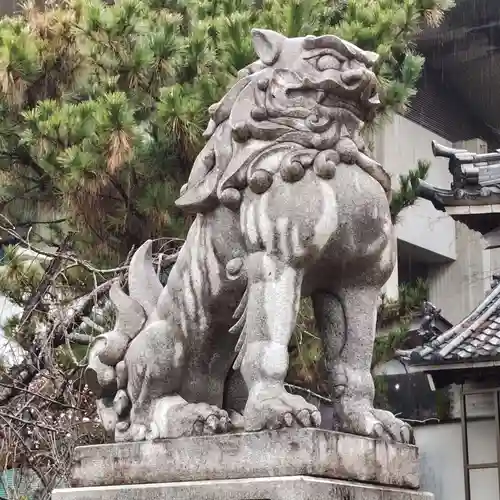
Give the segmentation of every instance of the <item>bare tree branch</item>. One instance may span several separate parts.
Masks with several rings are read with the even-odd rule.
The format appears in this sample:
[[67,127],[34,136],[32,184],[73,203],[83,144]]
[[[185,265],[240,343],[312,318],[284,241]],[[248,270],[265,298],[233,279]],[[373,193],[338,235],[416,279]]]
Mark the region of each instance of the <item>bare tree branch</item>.
[[[22,329],[26,325],[34,311],[40,302],[43,296],[47,291],[52,282],[52,278],[57,272],[62,263],[62,258],[59,256],[53,259],[46,270],[42,280],[37,288],[29,299],[24,309],[18,325],[18,329]],[[59,247],[59,250],[64,251],[69,247],[70,236],[67,236]]]
[[2,417],[6,419],[10,419],[27,425],[39,427],[46,430],[56,433],[60,432],[56,428],[44,425],[33,421],[29,421],[0,411],[0,417]]
[[[126,271],[128,270],[128,265],[125,265],[108,269],[100,269],[95,267],[87,261],[80,259],[66,253],[56,252],[52,252],[36,248],[26,239],[10,227],[0,225],[0,230],[3,230],[23,244],[29,249],[41,255],[55,259],[62,259],[70,261],[76,266],[82,267],[90,272],[103,275],[108,274],[114,274]],[[178,257],[179,251],[171,255],[163,256],[162,266],[167,266],[176,261]],[[9,222],[7,218],[0,213],[0,217]]]
[[[20,248],[27,248],[39,256],[48,264],[36,288],[26,297],[17,297],[16,301],[23,309],[17,326],[13,330],[16,337],[26,335],[25,349],[26,357],[22,364],[13,367],[5,373],[0,373],[0,456],[3,468],[16,467],[43,476],[37,495],[44,500],[50,498],[50,491],[59,484],[60,479],[69,477],[72,452],[76,446],[106,442],[105,432],[98,423],[95,396],[83,382],[83,371],[86,358],[86,346],[91,344],[95,336],[111,326],[106,326],[113,318],[113,311],[108,296],[111,285],[117,279],[125,285],[133,250],[122,265],[109,269],[100,269],[69,252],[69,236],[65,239],[56,251],[42,250],[31,244],[29,230],[27,236],[21,236],[1,213],[0,219],[6,222],[0,226]],[[159,276],[177,260],[180,240],[160,238],[160,252],[154,256],[154,264]],[[89,290],[89,279],[81,281],[87,293],[78,293],[71,284],[71,275],[67,272],[73,268],[82,268],[93,281],[93,289]],[[34,264],[27,263],[26,270]]]

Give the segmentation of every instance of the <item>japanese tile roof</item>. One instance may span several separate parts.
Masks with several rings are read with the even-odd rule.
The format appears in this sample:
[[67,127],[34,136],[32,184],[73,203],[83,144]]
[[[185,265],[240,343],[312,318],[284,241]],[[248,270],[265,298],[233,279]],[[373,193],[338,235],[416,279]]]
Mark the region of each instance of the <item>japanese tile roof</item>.
[[488,361],[496,358],[500,360],[500,281],[496,281],[487,297],[466,317],[456,325],[438,336],[432,341],[409,352],[404,353],[403,357],[407,358],[411,364],[430,364],[437,365],[446,363]]

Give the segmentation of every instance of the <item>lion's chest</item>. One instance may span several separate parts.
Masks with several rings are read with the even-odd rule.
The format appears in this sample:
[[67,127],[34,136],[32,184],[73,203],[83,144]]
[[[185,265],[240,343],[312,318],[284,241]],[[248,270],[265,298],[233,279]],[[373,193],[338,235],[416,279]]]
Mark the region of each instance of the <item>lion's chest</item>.
[[335,178],[331,180],[336,196],[338,216],[338,226],[334,235],[329,242],[327,251],[346,258],[369,257],[380,252],[385,248],[393,230],[391,220],[388,200],[380,184],[369,175],[358,167],[345,165],[338,168]]
[[263,194],[258,196],[248,191],[241,208],[241,228],[247,242],[249,251],[263,249],[270,253],[276,254],[285,260],[291,260],[305,258],[319,258],[327,252],[346,258],[352,258],[367,252],[377,252],[379,247],[384,246],[390,232],[390,220],[388,203],[382,188],[378,182],[356,166],[340,165],[334,178],[329,180],[321,179],[310,170],[300,181],[293,183],[285,182],[276,174],[272,186]]

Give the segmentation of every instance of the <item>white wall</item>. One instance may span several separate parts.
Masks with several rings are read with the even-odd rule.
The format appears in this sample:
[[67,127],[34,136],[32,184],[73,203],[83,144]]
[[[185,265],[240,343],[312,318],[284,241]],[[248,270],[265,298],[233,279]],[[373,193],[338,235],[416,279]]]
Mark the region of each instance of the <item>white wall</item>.
[[[377,135],[375,142],[375,153],[377,158],[388,172],[392,175],[394,188],[397,189],[399,176],[416,167],[418,160],[427,160],[431,162],[431,166],[427,182],[442,188],[450,188],[451,176],[448,170],[448,165],[445,159],[434,158],[431,147],[431,141],[435,140],[444,145],[451,145],[448,141],[400,115],[396,115],[390,124],[386,125]],[[401,214],[397,229],[398,239],[432,252],[445,259],[452,260],[456,258],[455,237],[455,225],[453,219],[442,212],[437,211],[429,201],[419,200],[415,205],[404,210]]]
[[[429,299],[442,310],[443,317],[455,324],[480,303],[489,287],[492,272],[500,273],[500,249],[484,250],[485,243],[480,234],[470,230],[463,224],[455,221],[443,212],[437,211],[427,200],[418,200],[415,205],[404,210],[401,214],[397,228],[398,240],[412,245],[417,259],[434,263],[429,276]],[[444,145],[453,146],[450,142],[402,116],[396,115],[390,123],[377,133],[374,142],[374,153],[377,159],[392,176],[394,188],[397,189],[399,174],[404,173],[417,165],[418,159],[431,161],[428,182],[439,187],[450,188],[451,178],[446,159],[436,158],[432,155],[431,141],[435,140]],[[396,269],[384,288],[384,292],[391,298],[398,298],[398,274]],[[473,151],[474,143],[464,145]]]
[[[422,426],[415,429],[416,441],[420,453],[421,489],[433,493],[436,500],[465,500],[465,493],[462,448],[462,437],[460,423],[443,424]],[[477,421],[468,423],[469,443],[470,464],[496,462],[496,434],[494,421]],[[498,483],[498,474],[496,469],[482,469],[472,471],[470,476],[471,494],[471,500],[498,500],[499,496]]]
[[489,286],[493,269],[491,258],[497,255],[499,250],[485,251],[484,247],[485,243],[480,234],[469,230],[464,224],[456,222],[456,237],[457,259],[452,263],[437,267],[432,270],[429,281],[430,289],[430,300],[438,307],[442,309],[443,316],[453,324],[457,323],[478,306],[485,296],[485,291]]

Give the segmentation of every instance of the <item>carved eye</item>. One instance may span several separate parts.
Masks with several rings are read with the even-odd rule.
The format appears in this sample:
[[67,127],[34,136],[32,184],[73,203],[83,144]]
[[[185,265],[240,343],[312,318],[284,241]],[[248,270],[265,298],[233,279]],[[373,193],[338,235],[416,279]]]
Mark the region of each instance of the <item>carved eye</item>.
[[328,55],[323,55],[319,57],[316,61],[316,66],[319,71],[332,70],[336,70],[340,69],[342,62],[338,60],[335,56],[326,54]]

